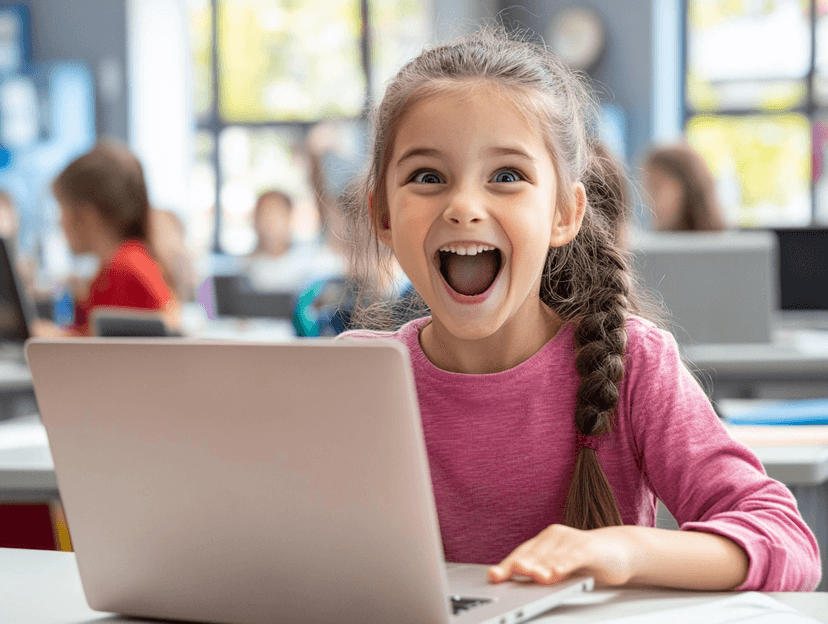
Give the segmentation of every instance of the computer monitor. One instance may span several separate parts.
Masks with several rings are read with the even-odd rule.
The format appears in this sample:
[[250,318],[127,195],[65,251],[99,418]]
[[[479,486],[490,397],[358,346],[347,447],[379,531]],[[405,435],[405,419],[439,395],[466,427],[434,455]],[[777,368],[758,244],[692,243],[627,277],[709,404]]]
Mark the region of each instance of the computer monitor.
[[819,228],[799,229],[787,228],[775,230],[778,242],[779,264],[779,309],[786,312],[828,312],[828,228]]
[[290,292],[262,292],[254,289],[248,277],[244,275],[213,275],[212,280],[215,310],[219,316],[254,318],[272,318],[293,319],[295,293]]
[[31,321],[35,318],[35,314],[33,305],[24,292],[17,275],[10,251],[11,245],[8,240],[0,238],[0,343],[24,343],[30,336],[29,329]]
[[770,343],[777,310],[776,297],[777,269],[776,240],[773,234],[765,231],[736,231],[732,232],[672,232],[643,234],[631,241],[635,257],[635,267],[646,285],[669,311],[673,333],[680,344]]

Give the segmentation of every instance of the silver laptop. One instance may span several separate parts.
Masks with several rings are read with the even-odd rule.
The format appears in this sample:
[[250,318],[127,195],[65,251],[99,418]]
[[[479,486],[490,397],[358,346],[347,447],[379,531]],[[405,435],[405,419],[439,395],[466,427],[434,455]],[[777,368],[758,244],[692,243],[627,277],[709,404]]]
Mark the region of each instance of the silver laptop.
[[410,364],[404,347],[391,341],[354,342],[319,340],[272,344],[246,344],[170,339],[29,340],[27,352],[38,403],[51,446],[59,488],[86,597],[92,608],[129,615],[223,623],[432,622],[522,622],[593,586],[591,578],[577,577],[551,587],[519,582],[488,585],[485,565],[445,565]]
[[673,333],[679,343],[685,345],[731,343],[770,343],[776,320],[778,271],[777,260],[777,242],[773,233],[765,231],[733,232],[640,233],[630,239],[635,257],[635,267],[643,278],[645,285],[661,299],[671,315]]

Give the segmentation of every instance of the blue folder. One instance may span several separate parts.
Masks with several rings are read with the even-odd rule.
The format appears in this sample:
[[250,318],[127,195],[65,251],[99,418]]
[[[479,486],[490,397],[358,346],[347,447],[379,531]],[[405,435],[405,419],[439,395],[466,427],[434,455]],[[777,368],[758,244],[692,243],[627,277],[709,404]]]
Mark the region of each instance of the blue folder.
[[726,418],[727,422],[736,425],[828,425],[828,398],[821,399],[802,400],[783,402],[736,415]]

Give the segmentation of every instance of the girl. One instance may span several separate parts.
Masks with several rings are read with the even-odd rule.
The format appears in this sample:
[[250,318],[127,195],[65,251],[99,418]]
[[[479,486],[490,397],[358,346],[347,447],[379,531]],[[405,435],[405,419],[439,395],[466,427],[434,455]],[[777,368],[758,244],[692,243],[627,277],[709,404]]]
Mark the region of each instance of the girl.
[[[373,117],[375,132],[371,165],[364,182],[352,191],[348,207],[353,236],[370,251],[370,262],[387,261],[392,252],[431,312],[392,333],[348,332],[350,338],[390,337],[403,342],[411,355],[446,559],[491,564],[490,581],[499,583],[517,575],[550,584],[576,572],[593,575],[599,583],[617,585],[631,583],[700,589],[813,590],[821,576],[817,545],[787,488],[767,477],[754,454],[726,434],[699,385],[683,365],[672,337],[644,319],[626,256],[614,245],[606,206],[596,211],[581,182],[592,175],[587,133],[597,109],[591,92],[555,57],[533,44],[513,41],[498,31],[485,30],[420,54],[396,75]],[[681,525],[681,531],[654,529],[657,499],[662,499]]]
[[726,225],[718,198],[713,177],[701,155],[684,142],[672,145],[657,147],[650,151],[644,163],[644,185],[651,202],[653,213],[653,229],[661,231],[720,231],[725,229]]
[[150,208],[141,164],[129,150],[113,143],[100,143],[89,152],[79,157],[68,165],[53,183],[53,193],[60,206],[62,227],[72,252],[76,254],[92,253],[102,262],[100,271],[89,287],[88,292],[76,306],[73,325],[65,330],[39,320],[33,332],[41,337],[66,335],[85,336],[90,334],[89,315],[98,306],[133,308],[161,311],[170,327],[178,325],[178,303],[162,275],[162,270],[149,250],[148,233]]

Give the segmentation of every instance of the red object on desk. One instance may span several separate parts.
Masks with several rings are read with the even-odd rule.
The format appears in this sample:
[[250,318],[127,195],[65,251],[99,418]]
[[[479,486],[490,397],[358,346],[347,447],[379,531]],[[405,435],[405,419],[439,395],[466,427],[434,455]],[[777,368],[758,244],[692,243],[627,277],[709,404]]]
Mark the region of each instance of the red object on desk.
[[46,550],[56,550],[56,544],[49,505],[41,504],[20,505],[16,504],[0,504],[0,547],[22,548]]

